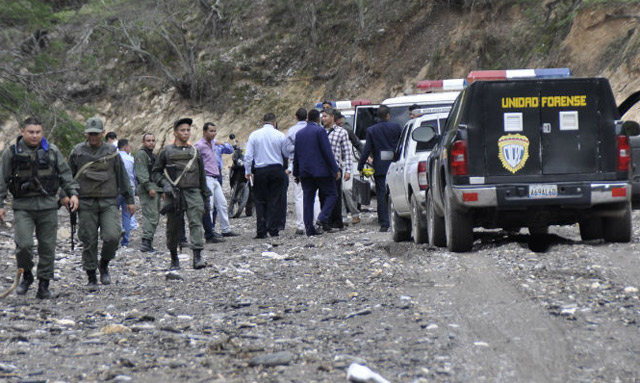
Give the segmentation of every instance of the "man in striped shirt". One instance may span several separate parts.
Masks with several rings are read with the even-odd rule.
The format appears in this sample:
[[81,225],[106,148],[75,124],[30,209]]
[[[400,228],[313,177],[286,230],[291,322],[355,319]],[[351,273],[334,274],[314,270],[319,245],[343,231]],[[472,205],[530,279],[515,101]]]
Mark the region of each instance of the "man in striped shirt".
[[[342,196],[342,180],[348,181],[350,178],[352,162],[352,150],[347,131],[335,124],[335,111],[330,108],[325,108],[322,112],[321,122],[327,132],[333,153],[341,173],[343,176],[336,181],[336,185],[338,196]],[[329,221],[330,227],[340,229],[344,227],[342,219],[342,198],[339,198],[333,209]]]

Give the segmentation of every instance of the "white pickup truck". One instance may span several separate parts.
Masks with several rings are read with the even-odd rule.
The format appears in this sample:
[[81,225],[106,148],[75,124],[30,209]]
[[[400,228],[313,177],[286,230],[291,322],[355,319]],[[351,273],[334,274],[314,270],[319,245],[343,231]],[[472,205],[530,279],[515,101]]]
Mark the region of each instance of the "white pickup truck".
[[417,243],[424,243],[428,241],[426,226],[426,204],[425,200],[427,184],[427,159],[431,150],[431,144],[416,142],[413,138],[413,131],[422,126],[433,126],[439,134],[447,119],[448,113],[435,113],[423,115],[408,121],[404,126],[398,145],[393,155],[394,159],[388,170],[386,180],[386,188],[392,235],[393,240],[397,242],[412,239]]

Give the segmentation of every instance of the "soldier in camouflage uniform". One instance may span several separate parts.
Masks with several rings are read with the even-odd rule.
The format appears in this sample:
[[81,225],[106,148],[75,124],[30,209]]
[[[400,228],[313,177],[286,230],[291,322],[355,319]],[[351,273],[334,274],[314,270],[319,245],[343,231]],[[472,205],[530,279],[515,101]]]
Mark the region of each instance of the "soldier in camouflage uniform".
[[137,192],[140,199],[140,203],[142,211],[142,235],[140,252],[156,252],[152,245],[154,236],[159,220],[159,214],[161,202],[162,190],[156,183],[151,180],[151,175],[153,166],[156,160],[156,156],[153,152],[155,145],[155,138],[153,134],[149,133],[144,133],[142,140],[142,146],[135,156],[135,173],[139,186]]
[[202,217],[208,206],[204,201],[208,201],[211,193],[207,185],[203,161],[196,148],[188,143],[191,131],[192,119],[184,118],[175,122],[174,129],[175,143],[163,148],[159,154],[153,168],[152,178],[158,184],[164,186],[171,186],[172,192],[166,194],[165,203],[162,210],[167,212],[167,226],[166,231],[167,245],[171,255],[171,270],[179,269],[179,263],[177,249],[180,239],[182,223],[181,218],[185,211],[188,217],[190,236],[190,242],[193,253],[193,268],[198,269],[205,267],[205,262],[202,258],[201,252],[204,244],[204,232],[202,224]]
[[[131,190],[127,173],[121,160],[114,146],[103,141],[104,130],[103,123],[99,118],[93,117],[87,120],[85,132],[86,141],[75,146],[70,154],[69,163],[72,173],[79,184],[79,239],[83,242],[82,263],[88,277],[88,285],[91,291],[97,289],[96,269],[99,269],[101,284],[106,285],[111,283],[108,265],[115,255],[120,237],[120,225],[116,199],[119,193],[125,198],[127,210],[132,216],[135,212],[134,197]],[[98,261],[98,241],[99,237],[98,228],[103,241],[100,261]]]
[[25,295],[34,280],[32,269],[34,265],[33,258],[34,228],[38,242],[38,252],[39,258],[37,272],[39,285],[36,297],[42,299],[50,298],[49,282],[54,277],[54,265],[58,220],[57,214],[58,206],[58,191],[61,187],[69,197],[65,199],[66,206],[73,212],[78,208],[78,184],[73,180],[71,172],[58,148],[43,138],[43,126],[36,118],[28,118],[21,129],[21,136],[3,153],[0,183],[0,220],[4,221],[6,213],[4,202],[8,190],[13,196],[15,253],[18,267],[24,269],[23,277],[16,290],[18,295]]

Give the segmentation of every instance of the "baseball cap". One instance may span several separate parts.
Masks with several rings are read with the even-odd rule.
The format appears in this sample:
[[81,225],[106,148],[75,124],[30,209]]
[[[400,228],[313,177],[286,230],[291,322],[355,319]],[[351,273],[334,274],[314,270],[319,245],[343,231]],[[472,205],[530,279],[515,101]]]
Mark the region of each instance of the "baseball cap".
[[97,117],[90,117],[86,122],[85,134],[86,133],[102,133],[104,127],[101,119]]
[[192,125],[193,121],[191,118],[181,118],[174,123],[174,130],[177,129],[178,126],[182,124],[185,124]]

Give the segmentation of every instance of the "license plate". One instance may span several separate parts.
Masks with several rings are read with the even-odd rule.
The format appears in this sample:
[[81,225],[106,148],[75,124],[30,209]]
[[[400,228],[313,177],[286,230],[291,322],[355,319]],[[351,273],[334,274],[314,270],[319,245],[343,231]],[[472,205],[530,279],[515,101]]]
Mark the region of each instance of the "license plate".
[[534,199],[539,198],[555,198],[558,196],[557,185],[541,184],[533,184],[529,186],[529,197]]

